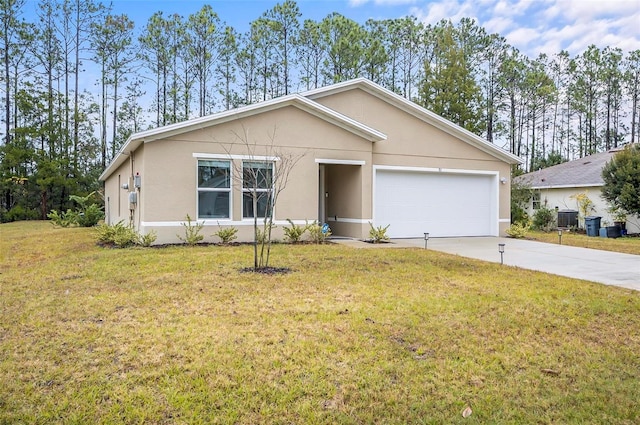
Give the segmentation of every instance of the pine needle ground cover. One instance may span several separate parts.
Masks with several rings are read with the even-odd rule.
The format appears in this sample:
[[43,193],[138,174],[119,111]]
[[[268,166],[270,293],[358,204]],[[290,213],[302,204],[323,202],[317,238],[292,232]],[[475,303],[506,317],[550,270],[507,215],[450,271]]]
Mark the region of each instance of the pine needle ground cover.
[[336,245],[275,245],[272,265],[292,268],[289,274],[269,275],[239,272],[252,262],[250,246],[221,247],[215,246],[115,249],[97,247],[91,229],[55,229],[47,222],[3,224],[0,231],[0,423],[319,423],[599,423],[634,424],[640,422],[637,396],[640,392],[640,293],[461,258],[420,249],[353,249]]

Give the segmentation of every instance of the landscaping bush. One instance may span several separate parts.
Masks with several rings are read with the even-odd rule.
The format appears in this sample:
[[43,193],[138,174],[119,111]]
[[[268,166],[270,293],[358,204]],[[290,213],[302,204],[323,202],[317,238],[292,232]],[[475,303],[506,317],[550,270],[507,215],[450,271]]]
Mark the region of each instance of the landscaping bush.
[[[131,226],[125,225],[123,221],[120,221],[112,226],[104,223],[97,226],[97,234],[98,242],[108,246],[112,246],[120,248],[123,248],[135,245],[139,243],[139,235]],[[149,245],[153,242],[152,240]]]
[[518,222],[519,223],[514,223],[506,230],[506,234],[512,238],[521,239],[525,238],[528,232],[530,227],[528,223],[524,223]]
[[47,216],[52,222],[53,226],[65,227],[69,227],[77,224],[78,220],[78,214],[70,209],[65,212],[61,212],[59,213],[53,209]]
[[369,221],[370,227],[369,236],[371,241],[374,243],[380,243],[383,241],[388,241],[390,238],[386,233],[390,225],[388,225],[385,227],[382,226],[374,227],[372,223]]
[[310,237],[311,241],[317,244],[321,244],[325,242],[331,235],[331,229],[327,227],[327,231],[325,232],[323,231],[324,225],[322,225],[315,220],[312,224],[308,225],[308,230]]
[[221,243],[226,244],[231,242],[236,239],[237,239],[237,235],[238,229],[233,227],[222,228],[218,223],[219,230],[212,235],[221,238]]
[[86,196],[71,195],[70,199],[79,205],[75,210],[68,209],[66,212],[59,212],[52,210],[47,216],[55,226],[66,227],[78,226],[83,227],[92,227],[99,223],[104,217],[104,213],[99,205],[95,203],[89,203],[95,192],[93,192]]
[[154,243],[157,238],[157,233],[153,230],[148,233],[144,234],[139,234],[138,237],[138,244],[144,247],[149,247]]
[[309,224],[307,223],[303,226],[297,225],[290,219],[286,219],[290,223],[290,227],[284,226],[283,228],[285,239],[291,243],[296,243],[300,242],[304,233],[308,230]]
[[17,205],[7,211],[5,211],[0,214],[0,222],[10,222],[26,220],[36,220],[40,218],[40,215],[38,211],[34,209],[30,209],[26,208],[21,205]]
[[553,229],[556,225],[556,211],[545,207],[540,207],[535,213],[533,219],[533,228],[539,230],[547,232]]
[[124,224],[124,221],[120,221],[114,225],[110,225],[103,223],[96,227],[96,234],[99,243],[108,246],[120,248],[124,248],[136,245],[147,247],[151,246],[157,238],[157,233],[153,230],[145,234],[139,234],[132,226]]
[[186,222],[181,223],[185,230],[185,236],[183,237],[178,234],[176,236],[182,241],[186,243],[191,246],[195,245],[204,239],[204,236],[200,234],[201,231],[204,225],[203,223],[193,222],[191,218],[188,213],[186,217]]

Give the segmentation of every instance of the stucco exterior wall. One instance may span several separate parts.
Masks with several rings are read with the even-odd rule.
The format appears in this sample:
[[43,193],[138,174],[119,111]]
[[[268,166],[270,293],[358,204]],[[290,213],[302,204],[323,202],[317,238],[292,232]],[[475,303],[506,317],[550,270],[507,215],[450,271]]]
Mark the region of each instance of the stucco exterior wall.
[[[179,242],[176,234],[184,234],[182,224],[187,215],[206,224],[202,232],[206,242],[218,242],[213,234],[221,225],[238,227],[238,240],[251,240],[253,236],[253,220],[242,218],[242,161],[254,158],[281,157],[275,163],[277,168],[285,157],[295,157],[299,160],[290,173],[286,187],[280,194],[276,205],[274,239],[282,239],[286,218],[298,223],[326,218],[335,234],[360,238],[367,238],[373,210],[374,165],[490,172],[505,180],[505,184],[499,184],[499,231],[502,235],[509,225],[510,165],[480,149],[445,132],[363,90],[353,89],[314,100],[386,135],[386,140],[372,142],[355,133],[295,106],[268,109],[242,118],[236,118],[158,139],[148,140],[130,154],[130,160],[124,163],[106,179],[105,188],[107,196],[119,202],[120,208],[109,215],[109,223],[130,219],[140,232],[157,231],[157,243]],[[201,220],[198,216],[197,168],[199,159],[215,159],[232,160],[231,218]],[[129,215],[128,191],[118,188],[125,181],[133,188],[132,177],[140,173],[142,183],[133,216]],[[324,203],[324,218],[319,210]],[[321,166],[324,171],[323,182],[320,175]]]
[[[231,225],[239,229],[238,239],[250,240],[252,236],[252,220],[242,218],[241,168],[243,160],[259,157],[288,156],[299,158],[289,177],[286,187],[279,195],[275,213],[275,220],[278,226],[275,231],[276,238],[282,238],[282,226],[286,225],[286,218],[301,223],[318,219],[319,159],[359,161],[371,164],[371,142],[294,107],[287,107],[251,117],[188,133],[167,139],[154,141],[145,145],[143,187],[145,206],[141,222],[141,229],[152,228],[158,232],[158,243],[165,243],[175,239],[175,231],[183,231],[179,223],[185,220],[187,213],[193,219],[197,219],[197,166],[199,158],[205,159],[207,155],[218,155],[222,159],[233,156],[232,167],[231,216],[229,220],[205,220],[205,241],[218,241],[211,235],[218,229],[218,225]],[[345,199],[343,205],[345,214],[360,217],[362,213],[362,178],[358,177],[353,183],[349,183],[349,190],[357,190],[356,198]],[[349,229],[354,237],[363,237],[358,229]],[[275,161],[277,168],[283,161]]]
[[504,235],[510,224],[510,165],[479,149],[415,117],[360,89],[355,89],[313,99],[324,105],[381,131],[387,135],[387,140],[373,143],[372,164],[380,165],[448,169],[466,171],[473,170],[498,172],[498,180],[505,182],[499,185],[499,234]]
[[[600,187],[587,187],[583,188],[561,188],[539,189],[541,205],[554,210],[556,207],[560,210],[568,209],[580,211],[578,203],[574,196],[585,192],[594,205],[594,209],[588,215],[602,217],[601,222],[602,227],[608,224],[613,225],[614,219],[608,211],[609,205],[605,200],[601,198],[601,191]],[[627,231],[630,233],[640,233],[640,220],[635,216],[629,216],[627,219]],[[529,201],[527,213],[532,217],[535,212],[532,201]],[[581,228],[585,226],[581,216],[579,220]]]
[[[129,197],[129,192],[133,191],[133,184],[130,161],[127,161],[119,167],[105,183],[105,222],[111,225],[122,221],[128,224],[131,219]],[[121,189],[124,184],[128,185],[130,189]]]

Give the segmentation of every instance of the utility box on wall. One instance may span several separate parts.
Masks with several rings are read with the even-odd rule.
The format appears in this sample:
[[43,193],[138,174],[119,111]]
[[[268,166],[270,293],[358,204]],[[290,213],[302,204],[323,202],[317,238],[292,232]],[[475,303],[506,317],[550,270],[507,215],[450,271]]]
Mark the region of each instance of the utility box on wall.
[[139,189],[141,186],[141,176],[138,174],[137,173],[134,177],[134,187]]
[[135,192],[129,192],[129,203],[132,204],[136,204],[137,202],[137,193]]

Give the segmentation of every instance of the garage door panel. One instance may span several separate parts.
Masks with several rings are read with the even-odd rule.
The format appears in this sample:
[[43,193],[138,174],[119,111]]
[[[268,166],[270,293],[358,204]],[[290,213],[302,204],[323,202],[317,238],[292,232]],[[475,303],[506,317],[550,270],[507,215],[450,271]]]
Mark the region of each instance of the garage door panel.
[[484,236],[492,234],[493,224],[497,217],[494,211],[497,200],[494,176],[465,174],[433,173],[387,170],[376,170],[376,182],[374,214],[376,225],[383,226],[390,225],[388,233],[391,237],[421,237],[425,231],[435,237],[458,236]]

